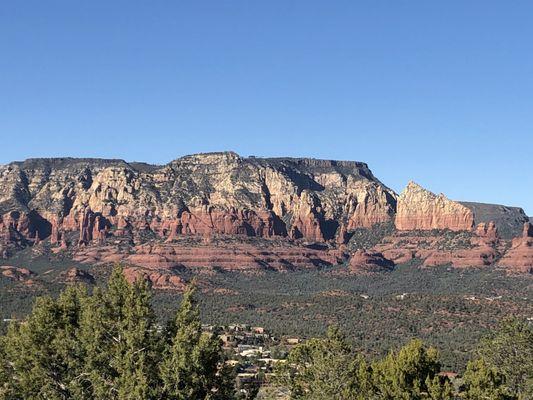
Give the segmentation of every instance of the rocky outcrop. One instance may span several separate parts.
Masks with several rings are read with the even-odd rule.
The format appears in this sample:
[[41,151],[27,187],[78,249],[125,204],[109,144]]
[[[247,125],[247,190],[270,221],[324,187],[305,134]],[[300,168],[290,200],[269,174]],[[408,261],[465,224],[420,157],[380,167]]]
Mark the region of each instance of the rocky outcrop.
[[36,275],[27,268],[10,266],[0,266],[0,274],[5,277],[11,280],[21,282],[26,282]]
[[528,218],[522,208],[495,204],[490,204],[470,202],[459,202],[463,205],[470,209],[474,215],[474,219],[476,223],[486,223],[493,222],[498,228],[498,232],[501,237],[508,240],[520,235],[524,223],[528,222]]
[[483,240],[487,241],[491,243],[495,243],[500,239],[499,231],[494,222],[491,221],[487,223],[479,223],[476,228],[475,233],[478,237],[483,238]]
[[174,290],[181,291],[186,287],[186,282],[178,276],[171,273],[171,272],[163,270],[156,270],[139,267],[126,267],[123,271],[126,280],[131,283],[139,279],[147,280],[154,289],[167,290]]
[[523,227],[522,236],[512,240],[511,248],[499,262],[499,265],[504,266],[510,271],[515,272],[520,272],[533,273],[533,225],[527,221]]
[[73,267],[62,273],[60,277],[62,282],[69,283],[79,283],[94,284],[95,280],[93,276],[88,272],[79,268]]
[[495,261],[498,255],[497,251],[493,247],[486,245],[481,245],[469,249],[422,251],[417,254],[423,259],[423,266],[434,266],[450,264],[455,267],[463,268],[466,267],[480,267],[492,265]]
[[389,271],[393,269],[395,265],[394,262],[384,257],[382,253],[376,252],[369,252],[362,250],[357,250],[352,256],[349,263],[349,270],[354,273],[369,272],[376,272]]
[[494,264],[505,250],[505,244],[500,240],[494,223],[479,224],[474,232],[464,231],[437,230],[433,231],[399,231],[384,238],[379,244],[374,247],[373,251],[381,252],[384,256],[397,264],[407,263],[413,260],[419,260],[423,266],[433,266],[450,264],[454,267],[462,268],[467,267],[482,267]]
[[382,186],[370,184],[366,182],[361,181],[353,184],[353,188],[348,197],[345,207],[344,212],[347,216],[346,230],[352,230],[358,228],[369,228],[377,224],[389,221],[396,210],[396,196]]
[[16,210],[12,210],[0,216],[0,240],[7,243],[23,244],[26,242],[33,242],[38,241],[49,236],[51,232],[51,224],[38,213],[35,211],[28,212]]
[[522,238],[529,238],[533,237],[533,225],[530,221],[529,223],[524,223],[522,233]]
[[413,182],[410,182],[398,198],[395,222],[396,228],[400,230],[420,230],[447,229],[455,231],[466,230],[472,229],[474,222],[474,217],[471,210],[457,202],[448,199],[442,194],[436,195],[425,189]]

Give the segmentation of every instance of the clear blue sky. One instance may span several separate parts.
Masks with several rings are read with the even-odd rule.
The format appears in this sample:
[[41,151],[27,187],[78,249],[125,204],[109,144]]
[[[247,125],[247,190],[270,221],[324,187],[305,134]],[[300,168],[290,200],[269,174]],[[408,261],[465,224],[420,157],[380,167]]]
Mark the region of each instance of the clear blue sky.
[[304,156],[365,161],[382,181],[399,192],[410,179],[455,199],[519,205],[533,215],[533,1],[381,1],[377,0],[359,1],[214,1],[28,1],[6,0],[0,2],[0,163],[32,157],[69,156],[109,157],[163,164],[184,154],[231,149],[243,155],[280,156]]

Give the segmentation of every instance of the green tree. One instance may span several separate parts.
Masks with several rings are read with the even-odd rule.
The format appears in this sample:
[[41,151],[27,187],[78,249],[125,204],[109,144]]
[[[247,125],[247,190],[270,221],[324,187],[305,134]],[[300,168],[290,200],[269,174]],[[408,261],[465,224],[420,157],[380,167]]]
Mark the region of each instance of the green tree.
[[109,306],[105,304],[105,293],[99,288],[95,288],[92,295],[87,301],[85,305],[80,323],[80,343],[87,353],[84,362],[84,372],[81,378],[91,387],[91,391],[94,399],[101,400],[109,398],[112,399],[117,397],[117,392],[114,387],[114,382],[116,378],[116,371],[111,364],[112,345],[114,331],[110,330],[109,312],[107,309]]
[[35,303],[32,312],[26,321],[22,323],[12,323],[6,336],[2,339],[4,358],[3,364],[9,366],[5,373],[9,374],[9,380],[3,384],[3,392],[4,398],[43,398],[54,399],[87,398],[87,392],[79,380],[83,365],[83,350],[79,345],[77,335],[82,303],[86,297],[86,292],[78,287],[72,287],[65,290],[56,301],[48,296],[39,298]]
[[435,375],[432,379],[428,376],[425,382],[427,390],[427,398],[433,400],[449,400],[454,398],[454,390],[453,386],[450,381],[446,378],[438,375]]
[[415,400],[428,399],[443,400],[452,398],[452,388],[448,381],[439,377],[440,367],[437,350],[433,348],[426,348],[420,340],[413,340],[397,352],[391,351],[385,358],[372,364],[372,395],[367,398],[389,400]]
[[507,394],[504,385],[505,381],[504,376],[497,371],[496,368],[489,366],[483,358],[479,358],[479,359],[468,362],[466,370],[463,377],[464,382],[463,393],[464,399],[469,400],[487,399],[488,400],[511,400],[516,398]]
[[160,374],[162,385],[163,398],[174,400],[193,400],[214,399],[221,400],[234,398],[234,377],[228,378],[228,371],[223,367],[224,359],[220,340],[217,335],[202,333],[198,304],[195,297],[196,290],[194,285],[190,285],[185,292],[179,309],[176,314],[175,319],[169,323],[166,335],[167,342],[160,368]]
[[485,360],[488,365],[504,377],[505,381],[505,386],[510,394],[516,394],[519,399],[533,399],[533,328],[528,324],[515,319],[510,319],[503,322],[500,327],[494,334],[483,340],[478,351],[478,355]]
[[6,336],[1,336],[0,339],[0,399],[10,400],[16,398],[14,391],[13,378],[14,380],[14,372],[10,361],[7,356],[6,352],[7,338]]
[[21,399],[87,399],[148,400],[153,399],[230,400],[235,398],[233,369],[226,366],[219,335],[202,333],[198,308],[192,288],[186,291],[179,311],[163,335],[156,326],[151,301],[151,291],[146,280],[139,279],[130,284],[125,278],[121,267],[117,266],[113,270],[106,289],[95,288],[91,296],[82,286],[68,287],[56,299],[46,296],[37,299],[30,314],[24,322],[10,324],[7,333],[0,337],[0,400]]
[[153,311],[150,304],[151,293],[146,280],[139,279],[130,284],[125,278],[121,266],[116,266],[113,271],[109,281],[107,291],[96,290],[84,309],[81,331],[81,342],[87,353],[85,361],[86,368],[85,375],[87,381],[91,384],[94,399],[146,399],[156,395],[157,370],[156,363],[157,338]]
[[351,348],[337,327],[329,327],[325,338],[314,338],[293,348],[289,354],[286,363],[278,367],[277,372],[279,385],[289,390],[291,399],[321,400],[319,399],[346,400],[364,398],[359,396],[358,367],[361,360],[355,358]]

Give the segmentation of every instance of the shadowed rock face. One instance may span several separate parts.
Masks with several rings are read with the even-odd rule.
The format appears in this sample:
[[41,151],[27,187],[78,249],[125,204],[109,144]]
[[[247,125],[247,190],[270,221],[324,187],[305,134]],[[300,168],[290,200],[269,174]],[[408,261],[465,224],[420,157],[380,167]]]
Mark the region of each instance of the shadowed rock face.
[[43,239],[51,236],[52,243],[60,242],[64,232],[79,231],[79,243],[84,244],[93,241],[100,241],[112,231],[150,230],[163,237],[194,234],[206,235],[211,234],[240,235],[264,237],[283,236],[318,241],[333,239],[340,224],[345,224],[349,227],[367,227],[390,219],[394,212],[396,195],[376,179],[365,163],[306,159],[281,159],[242,158],[234,153],[214,153],[188,156],[176,160],[164,166],[151,166],[144,164],[129,164],[120,160],[71,159],[33,159],[0,167],[0,233],[6,241]]
[[371,253],[361,250],[357,250],[352,256],[349,263],[349,270],[356,273],[365,272],[374,272],[389,271],[394,268],[394,262],[386,258],[380,253]]
[[513,239],[510,249],[500,261],[499,264],[506,267],[515,272],[526,272],[533,273],[533,225],[527,221],[523,226],[522,236]]
[[498,227],[499,234],[502,238],[509,239],[520,235],[524,223],[529,221],[529,219],[522,208],[516,207],[511,207],[502,205],[468,202],[459,202],[468,208],[473,212],[476,223],[483,223],[494,222]]
[[72,267],[62,274],[61,280],[67,283],[85,283],[94,284],[95,280],[93,276],[88,272],[75,267]]

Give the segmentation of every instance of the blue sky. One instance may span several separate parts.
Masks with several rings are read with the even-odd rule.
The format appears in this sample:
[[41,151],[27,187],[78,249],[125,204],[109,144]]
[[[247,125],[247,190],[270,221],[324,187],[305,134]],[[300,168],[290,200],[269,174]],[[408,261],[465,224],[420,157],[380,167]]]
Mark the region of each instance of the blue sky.
[[0,163],[32,157],[89,156],[164,163],[185,154],[231,149],[245,156],[301,156],[365,161],[382,181],[399,192],[410,179],[455,199],[519,205],[533,216],[533,186],[531,153],[533,149],[533,2],[529,1],[249,1],[5,1],[0,2]]

